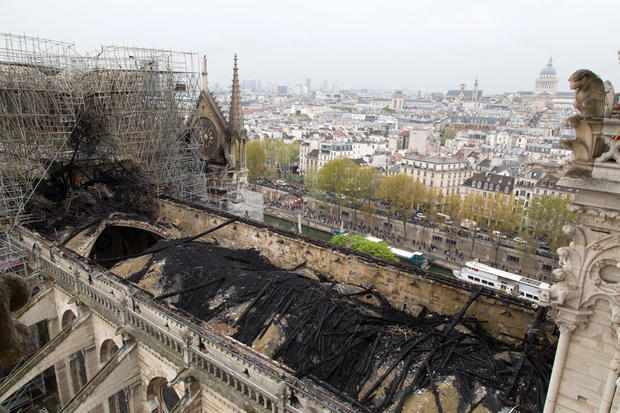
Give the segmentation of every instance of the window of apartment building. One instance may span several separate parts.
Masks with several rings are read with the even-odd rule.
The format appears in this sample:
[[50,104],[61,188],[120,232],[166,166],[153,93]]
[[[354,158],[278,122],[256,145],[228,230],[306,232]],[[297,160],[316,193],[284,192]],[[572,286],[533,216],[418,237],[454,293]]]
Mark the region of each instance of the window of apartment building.
[[432,240],[440,242],[444,240],[443,239],[442,237],[437,235],[433,235],[432,238]]
[[546,271],[550,271],[552,270],[552,266],[548,264],[543,264],[542,267],[543,270]]
[[507,255],[507,259],[508,261],[517,262],[517,264],[520,260],[520,258],[515,256],[509,255]]
[[456,245],[457,243],[457,241],[452,239],[446,239],[446,243],[449,245]]

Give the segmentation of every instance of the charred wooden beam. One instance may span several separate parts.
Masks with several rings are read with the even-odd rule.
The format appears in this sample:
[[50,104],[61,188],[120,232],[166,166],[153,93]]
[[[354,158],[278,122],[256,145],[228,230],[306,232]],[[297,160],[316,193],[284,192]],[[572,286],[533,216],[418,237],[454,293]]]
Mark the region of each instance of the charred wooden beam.
[[107,262],[118,261],[135,258],[150,254],[154,254],[165,250],[172,247],[193,241],[199,238],[222,228],[232,223],[236,222],[239,218],[235,217],[221,224],[211,228],[203,232],[190,237],[177,239],[173,240],[165,245],[160,247],[148,249],[140,253],[123,256],[104,258],[97,260],[100,262]]
[[156,299],[164,299],[175,296],[181,294],[194,291],[217,283],[222,281],[227,277],[220,277],[216,279],[200,285],[191,287],[181,290],[164,294],[157,296]]

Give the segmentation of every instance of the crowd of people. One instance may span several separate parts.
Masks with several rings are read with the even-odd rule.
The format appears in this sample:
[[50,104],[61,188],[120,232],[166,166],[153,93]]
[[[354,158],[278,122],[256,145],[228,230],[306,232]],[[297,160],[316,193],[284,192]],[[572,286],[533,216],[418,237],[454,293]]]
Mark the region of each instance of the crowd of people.
[[275,200],[269,201],[265,203],[265,206],[276,209],[289,212],[306,212],[307,208],[306,204],[299,199],[279,199]]

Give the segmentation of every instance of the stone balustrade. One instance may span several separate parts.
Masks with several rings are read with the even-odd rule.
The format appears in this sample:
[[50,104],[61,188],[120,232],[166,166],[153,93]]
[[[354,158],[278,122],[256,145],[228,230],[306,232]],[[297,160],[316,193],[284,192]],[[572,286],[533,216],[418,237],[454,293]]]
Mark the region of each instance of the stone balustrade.
[[350,401],[339,400],[331,393],[313,383],[295,378],[290,370],[248,347],[212,330],[199,326],[199,321],[179,310],[177,314],[170,309],[154,301],[151,295],[69,250],[55,246],[36,234],[24,228],[19,228],[13,237],[24,249],[25,256],[42,274],[53,277],[56,286],[113,325],[124,328],[141,343],[161,349],[160,353],[176,365],[194,369],[223,384],[255,408],[276,413],[295,413],[303,411],[291,405],[286,395],[294,394],[302,406],[312,406],[323,411],[353,412]]

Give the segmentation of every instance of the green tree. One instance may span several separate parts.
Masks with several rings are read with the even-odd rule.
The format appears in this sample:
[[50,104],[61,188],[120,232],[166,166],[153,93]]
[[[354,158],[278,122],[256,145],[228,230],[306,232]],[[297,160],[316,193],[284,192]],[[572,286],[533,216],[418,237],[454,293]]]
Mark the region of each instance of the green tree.
[[278,168],[285,174],[287,174],[291,166],[295,160],[299,158],[299,142],[296,141],[289,144],[286,144],[283,142],[278,141],[274,146]]
[[369,204],[380,184],[380,178],[372,166],[365,167],[354,168],[353,172],[352,185],[350,189],[347,193],[348,201],[354,206],[353,211],[353,216],[354,224],[357,224],[357,210],[362,208],[364,204]]
[[402,220],[404,237],[407,238],[407,222],[412,212],[414,201],[414,181],[411,176],[404,174],[399,174],[384,177],[377,191],[377,197],[383,200],[388,204],[389,208],[388,220],[392,217],[398,217]]
[[371,200],[366,200],[363,204],[360,209],[361,213],[362,213],[366,220],[367,225],[371,228],[373,228],[375,220],[375,215],[376,209]]
[[449,139],[453,139],[456,135],[457,132],[456,129],[452,128],[446,128],[443,133],[442,138],[446,140]]
[[467,219],[472,221],[476,221],[479,227],[486,226],[488,227],[489,223],[489,219],[486,213],[486,199],[481,195],[477,194],[477,195],[470,194],[466,196],[463,202],[461,215],[463,219]]
[[400,261],[389,248],[385,242],[374,242],[367,240],[363,235],[336,235],[329,241],[332,243],[340,246],[352,248],[352,249],[396,262]]
[[254,179],[260,177],[265,167],[266,155],[264,147],[259,141],[253,141],[248,143],[247,148],[247,160],[248,174],[250,178]]
[[288,173],[292,165],[299,157],[299,149],[300,145],[299,142],[295,141],[289,144],[284,143],[283,141],[266,139],[262,142],[265,152],[266,159],[265,162],[266,168],[271,169],[277,169],[279,173],[275,175],[283,176]]
[[489,232],[498,231],[506,235],[513,234],[518,232],[520,220],[517,209],[515,207],[513,195],[507,196],[503,194],[494,194],[494,196],[484,198],[484,207],[483,212]]
[[437,213],[441,212],[442,207],[444,204],[444,196],[442,191],[437,188],[434,188],[429,191],[427,195],[428,213],[428,217],[435,219]]
[[303,177],[305,189],[313,195],[313,197],[318,197],[318,172],[314,170],[307,170]]
[[355,177],[359,168],[360,167],[347,158],[342,159],[335,159],[328,162],[319,170],[318,175],[317,185],[320,190],[331,192],[336,196],[338,208],[339,219],[341,215],[341,209],[350,197],[354,187]]
[[453,128],[446,128],[443,133],[441,139],[441,145],[444,145],[446,141],[446,140],[453,139],[456,135],[457,131]]
[[461,209],[462,199],[459,194],[451,194],[444,197],[443,210],[445,214],[449,215],[454,222],[458,224],[461,218]]
[[570,201],[567,197],[563,199],[549,195],[533,198],[531,205],[526,212],[524,232],[522,238],[530,237],[538,239],[543,241],[550,245],[551,250],[554,251],[561,246],[567,245],[570,241],[569,237],[562,231],[563,225],[574,224],[577,220],[577,215],[573,212],[569,211],[567,207]]
[[277,168],[277,148],[279,145],[278,141],[273,141],[269,139],[265,139],[262,143],[265,149],[266,159],[266,166],[269,168]]
[[414,207],[419,210],[424,206],[427,201],[429,194],[429,190],[425,187],[423,183],[417,179],[415,179],[413,186]]

